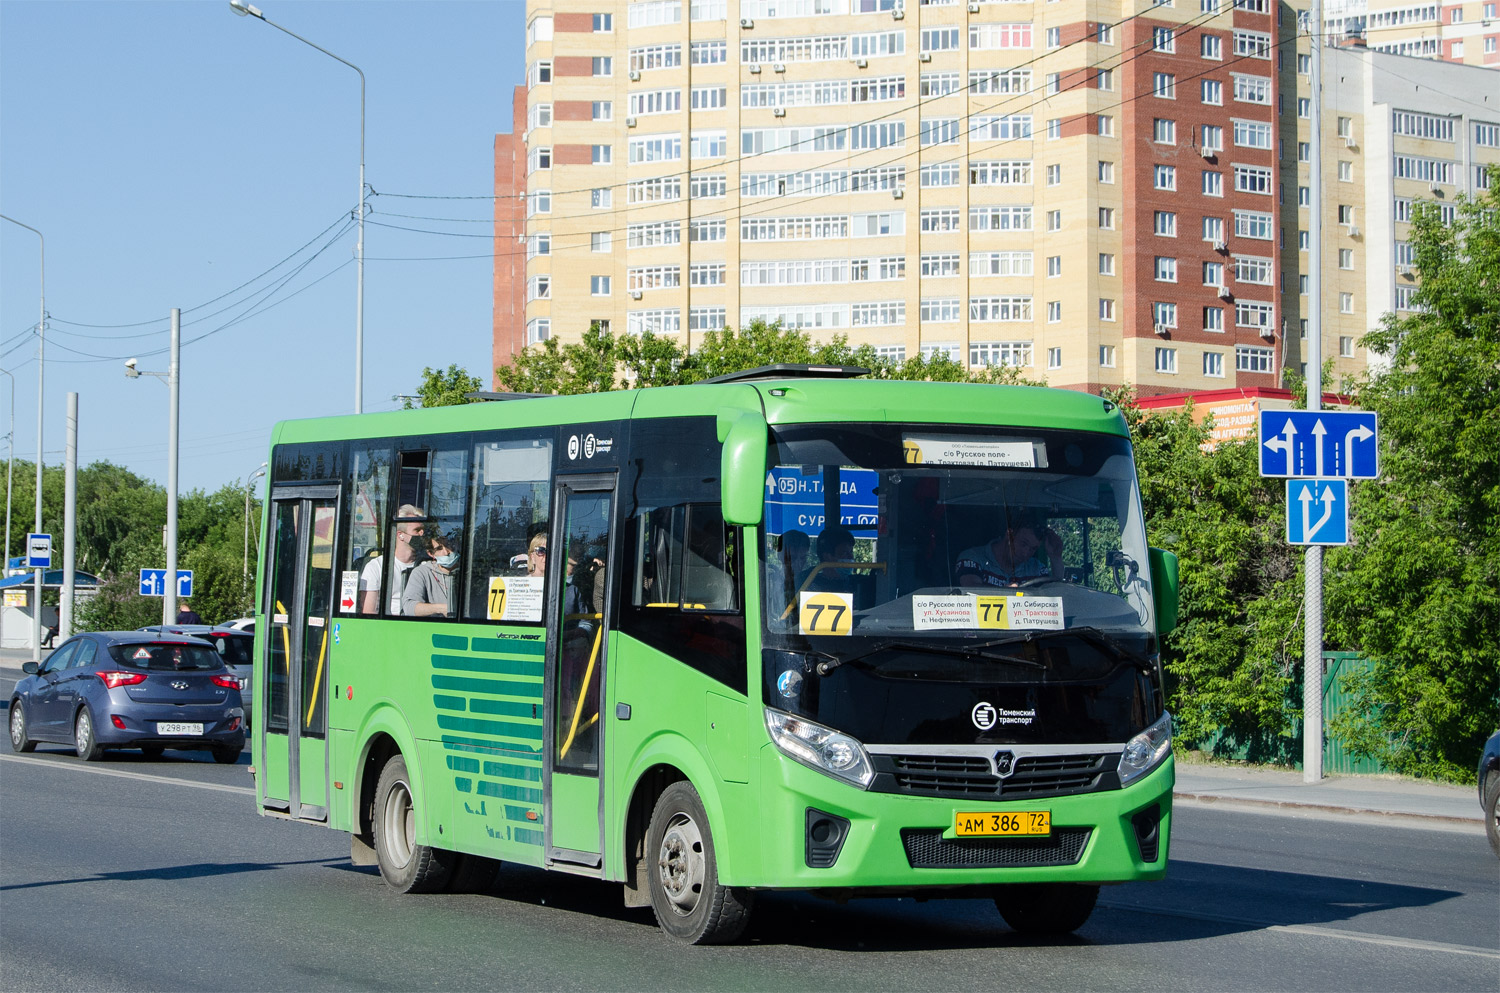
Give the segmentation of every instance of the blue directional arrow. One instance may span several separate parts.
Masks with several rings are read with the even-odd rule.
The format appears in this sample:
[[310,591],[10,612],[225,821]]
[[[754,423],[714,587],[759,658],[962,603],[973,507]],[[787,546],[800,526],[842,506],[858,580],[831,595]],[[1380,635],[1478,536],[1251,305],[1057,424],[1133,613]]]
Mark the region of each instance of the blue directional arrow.
[[1308,480],[1289,480],[1287,484],[1287,539],[1290,544],[1313,545],[1344,545],[1348,543],[1348,519],[1347,480],[1312,479]]

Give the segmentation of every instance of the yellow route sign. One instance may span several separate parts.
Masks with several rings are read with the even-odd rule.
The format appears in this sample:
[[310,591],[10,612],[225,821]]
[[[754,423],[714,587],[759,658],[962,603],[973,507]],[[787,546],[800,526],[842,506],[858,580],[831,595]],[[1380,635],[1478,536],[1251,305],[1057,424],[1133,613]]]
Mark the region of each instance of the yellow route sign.
[[799,632],[805,634],[846,636],[851,634],[854,609],[852,594],[832,592],[810,592],[804,591],[800,593],[799,610]]

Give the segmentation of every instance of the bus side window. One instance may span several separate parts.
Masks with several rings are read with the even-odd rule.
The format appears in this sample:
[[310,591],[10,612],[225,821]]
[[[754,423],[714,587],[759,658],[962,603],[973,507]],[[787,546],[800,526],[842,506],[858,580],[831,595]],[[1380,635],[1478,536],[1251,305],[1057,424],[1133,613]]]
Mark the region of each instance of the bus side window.
[[379,595],[384,567],[382,556],[388,553],[382,535],[383,525],[389,513],[388,498],[393,460],[389,441],[352,442],[349,457],[349,496],[345,506],[347,539],[342,572],[354,572],[358,578],[355,604],[347,609],[340,605],[340,613],[380,614]]
[[545,535],[539,542],[532,539],[546,532],[552,473],[552,435],[528,437],[519,431],[482,437],[475,441],[471,499],[470,530],[465,541],[468,590],[463,616],[470,621],[540,622],[542,618],[543,580],[547,553]]

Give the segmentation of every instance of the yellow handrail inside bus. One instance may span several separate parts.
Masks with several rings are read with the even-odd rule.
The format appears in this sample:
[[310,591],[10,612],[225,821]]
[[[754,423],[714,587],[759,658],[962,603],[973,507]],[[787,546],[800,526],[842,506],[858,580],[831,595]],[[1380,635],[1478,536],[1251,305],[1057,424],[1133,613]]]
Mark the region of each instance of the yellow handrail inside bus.
[[320,649],[315,680],[310,697],[311,701],[304,722],[304,727],[309,727],[317,702],[317,694],[320,687],[322,673],[326,656],[326,650],[328,638],[328,630],[325,622]]
[[[289,646],[289,623],[281,623],[281,632],[283,643],[283,654],[284,666],[289,674],[290,651]],[[276,613],[284,616],[288,613],[281,601],[276,600]]]
[[[577,734],[588,687],[591,684],[601,644],[603,631],[602,614],[580,615],[590,617],[599,622],[584,679],[579,691],[569,731],[560,751],[559,758],[565,758]],[[598,719],[597,712],[584,727],[592,726]]]

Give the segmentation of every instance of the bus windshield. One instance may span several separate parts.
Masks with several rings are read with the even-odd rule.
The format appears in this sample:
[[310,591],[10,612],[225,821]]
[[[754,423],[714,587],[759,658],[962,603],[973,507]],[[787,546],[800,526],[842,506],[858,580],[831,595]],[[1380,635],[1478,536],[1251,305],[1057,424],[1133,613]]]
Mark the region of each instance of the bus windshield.
[[[912,666],[913,648],[931,670],[953,679],[975,663],[993,671],[984,654],[1017,659],[1028,653],[1006,646],[1062,639],[1076,648],[1065,655],[1074,669],[1117,665],[1121,656],[1144,658],[1155,651],[1155,626],[1148,556],[1130,444],[1125,437],[1079,431],[931,425],[793,425],[773,429],[767,480],[761,586],[766,648],[847,662]],[[1048,678],[1082,678],[1085,673],[1053,670]],[[1027,680],[1038,675],[1016,662]],[[887,642],[904,650],[882,652]]]

